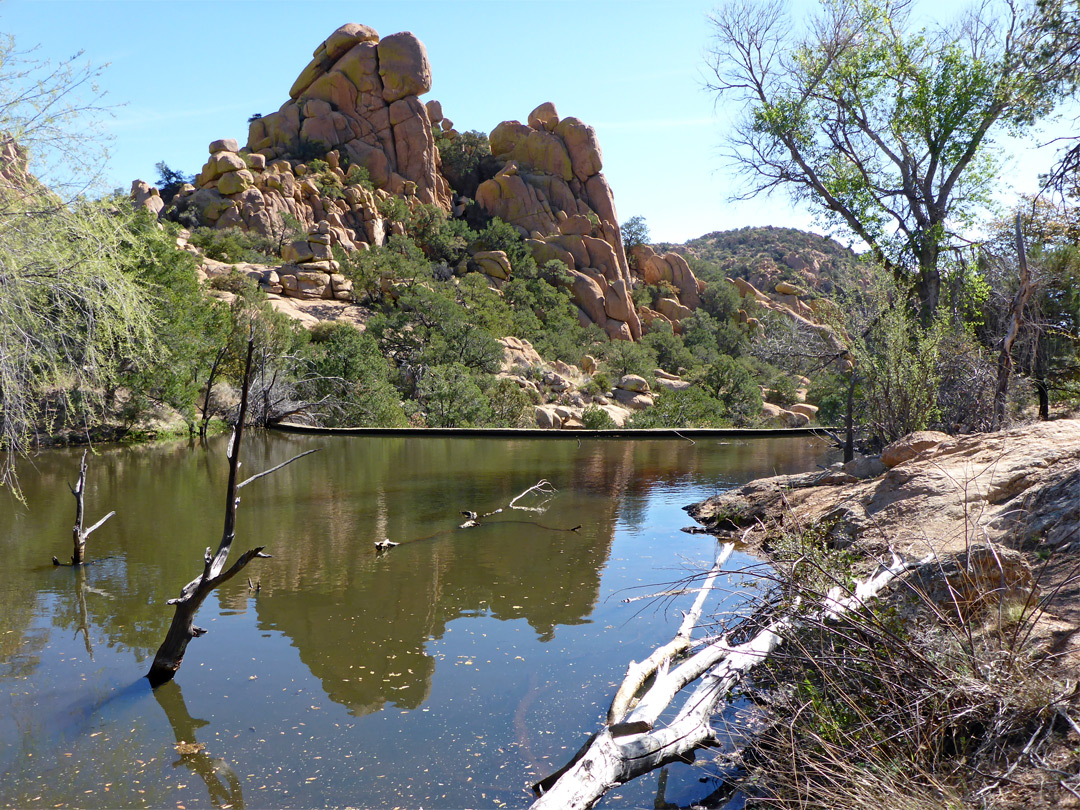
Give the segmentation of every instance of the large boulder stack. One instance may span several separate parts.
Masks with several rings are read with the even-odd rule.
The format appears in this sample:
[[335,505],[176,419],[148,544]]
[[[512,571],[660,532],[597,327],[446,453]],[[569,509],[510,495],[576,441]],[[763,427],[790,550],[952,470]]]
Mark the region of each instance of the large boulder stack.
[[593,128],[574,117],[560,119],[553,103],[547,102],[532,110],[525,125],[517,121],[504,121],[489,134],[491,153],[501,165],[495,176],[480,184],[475,200],[487,213],[511,223],[524,234],[538,264],[557,259],[565,263],[573,280],[571,289],[583,324],[596,323],[612,338],[634,340],[641,337],[641,324],[630,297],[632,282],[623,246],[611,190],[602,172],[602,154]]
[[431,69],[424,45],[410,32],[397,33],[381,40],[373,29],[353,22],[339,28],[314,51],[313,58],[290,89],[290,99],[276,112],[251,121],[247,149],[270,160],[317,150],[338,150],[352,163],[366,167],[376,186],[397,194],[405,193],[408,181],[415,184],[416,195],[422,202],[437,204],[449,211],[450,191],[438,168],[438,157],[426,107],[417,97],[431,90]]
[[[309,232],[322,222],[330,225],[331,243],[351,250],[360,244],[381,245],[392,227],[379,213],[378,202],[391,194],[450,209],[450,189],[441,172],[428,109],[417,97],[430,89],[431,73],[424,45],[408,31],[382,39],[368,26],[349,24],[340,27],[315,50],[313,59],[293,84],[289,99],[277,112],[251,119],[246,147],[231,138],[211,142],[209,159],[191,187],[183,188],[175,201],[177,210],[213,227],[238,227],[275,238],[282,232],[283,215],[290,214]],[[355,165],[365,169],[375,190],[357,181],[348,171]],[[310,164],[315,158],[322,162],[316,172]]]

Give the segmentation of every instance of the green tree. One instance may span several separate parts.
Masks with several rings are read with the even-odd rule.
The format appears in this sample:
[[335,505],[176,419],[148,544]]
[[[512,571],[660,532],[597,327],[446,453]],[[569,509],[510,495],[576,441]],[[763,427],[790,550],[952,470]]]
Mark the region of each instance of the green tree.
[[469,427],[487,422],[490,418],[491,409],[487,398],[474,380],[469,368],[459,363],[426,367],[418,386],[418,399],[425,411],[428,425],[432,427]]
[[680,391],[665,391],[659,394],[654,407],[635,412],[629,421],[628,426],[635,429],[655,428],[706,427],[712,428],[727,427],[731,423],[726,419],[723,405],[699,387],[693,387]]
[[716,92],[746,107],[728,140],[730,156],[749,182],[743,199],[778,187],[817,208],[826,223],[850,230],[866,243],[875,259],[900,279],[914,283],[925,319],[938,307],[941,282],[940,259],[985,207],[995,183],[994,135],[1024,133],[1072,91],[1079,54],[1047,30],[1048,11],[1069,4],[1070,0],[1046,0],[1031,8],[1017,3],[981,5],[958,27],[915,30],[911,24],[907,0],[826,0],[800,39],[780,2],[730,1],[711,17],[714,38],[709,58]]
[[649,245],[651,238],[648,226],[644,217],[639,215],[630,218],[622,224],[620,230],[624,248],[629,260],[633,266],[636,260],[630,255],[633,248],[640,245]]
[[145,300],[146,289],[135,276],[126,247],[133,213],[126,200],[89,201],[84,194],[95,187],[105,156],[99,124],[103,98],[95,83],[102,69],[81,63],[81,53],[57,65],[33,59],[8,36],[0,39],[0,208],[0,451],[0,485],[16,486],[15,460],[27,450],[31,434],[40,421],[45,397],[60,398],[67,407],[84,398],[101,406],[101,393],[115,387],[122,360],[143,357],[154,347],[154,317]]
[[745,425],[754,417],[760,414],[762,409],[761,389],[746,366],[730,356],[722,355],[710,365],[702,377],[701,384],[708,393],[722,404],[726,413],[738,424]]

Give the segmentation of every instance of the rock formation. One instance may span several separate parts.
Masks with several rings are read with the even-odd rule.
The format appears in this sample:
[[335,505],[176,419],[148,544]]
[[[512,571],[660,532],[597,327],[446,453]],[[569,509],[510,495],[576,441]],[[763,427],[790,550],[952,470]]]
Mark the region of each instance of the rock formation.
[[640,318],[646,325],[658,320],[668,323],[676,333],[681,332],[680,321],[690,315],[700,304],[700,294],[704,291],[705,283],[696,278],[685,258],[678,253],[670,252],[660,255],[649,245],[635,245],[631,251],[632,276],[646,285],[662,287],[667,293],[654,301],[652,307],[642,307],[639,311]]
[[[378,204],[392,195],[433,205],[460,216],[465,201],[454,199],[436,147],[436,134],[447,139],[460,137],[437,101],[419,101],[431,86],[431,69],[424,45],[409,31],[381,38],[371,27],[352,23],[341,26],[314,50],[312,59],[290,88],[288,100],[275,112],[251,118],[246,146],[228,138],[209,144],[210,157],[193,183],[181,188],[174,200],[174,217],[215,227],[236,227],[277,239],[285,233],[285,214],[295,219],[311,237],[288,246],[278,281],[265,287],[295,297],[340,298],[347,288],[333,280],[334,267],[314,265],[330,261],[329,250],[338,245],[347,251],[380,244],[399,225],[382,217]],[[531,111],[526,124],[505,120],[490,133],[491,163],[477,189],[476,200],[482,210],[519,228],[539,264],[557,258],[570,269],[570,290],[583,325],[596,323],[612,338],[635,340],[642,336],[641,320],[630,295],[634,283],[623,246],[612,192],[602,172],[602,155],[594,129],[575,117],[561,118],[550,101]],[[697,283],[684,260],[670,255],[653,261],[659,276],[674,284],[675,298],[661,302],[660,316],[675,325],[697,305]],[[511,274],[507,257],[488,253],[474,255],[471,267],[486,274],[496,286]],[[160,211],[162,201],[155,188],[136,180],[131,193],[136,204]]]
[[545,102],[529,113],[526,125],[516,121],[503,121],[490,133],[490,149],[500,167],[494,176],[479,185],[475,199],[485,212],[517,227],[523,233],[538,265],[556,258],[566,264],[572,278],[571,290],[583,324],[596,323],[613,339],[640,339],[641,323],[630,296],[633,285],[621,237],[611,189],[602,173],[602,154],[594,129],[575,117],[560,118],[553,103]]

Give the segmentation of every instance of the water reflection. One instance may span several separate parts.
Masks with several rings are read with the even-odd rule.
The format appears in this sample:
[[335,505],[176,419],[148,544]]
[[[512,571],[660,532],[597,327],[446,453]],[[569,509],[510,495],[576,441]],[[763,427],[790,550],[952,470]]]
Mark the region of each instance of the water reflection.
[[223,758],[215,756],[197,741],[197,729],[209,725],[209,721],[193,718],[184,699],[180,685],[173,680],[153,690],[154,697],[166,714],[176,742],[177,758],[172,764],[173,769],[183,767],[198,776],[206,786],[210,801],[215,807],[222,808],[229,807],[241,810],[245,807],[241,782],[233,767]]
[[[159,806],[187,802],[238,806],[243,801],[263,805],[382,804],[485,807],[492,795],[513,802],[530,761],[539,772],[560,757],[563,732],[595,725],[589,701],[604,702],[629,656],[664,633],[661,616],[635,624],[608,599],[614,589],[667,579],[677,554],[712,542],[677,532],[688,520],[677,507],[753,476],[813,468],[823,447],[807,442],[480,440],[389,438],[322,439],[255,433],[245,453],[245,470],[265,470],[313,446],[324,450],[244,489],[238,516],[236,550],[264,544],[274,559],[256,561],[244,572],[261,587],[255,593],[240,576],[213,594],[199,616],[211,634],[192,643],[178,683],[153,695],[165,714],[154,710],[142,675],[172,616],[165,602],[200,571],[204,549],[220,539],[227,436],[211,441],[206,450],[185,444],[102,448],[90,462],[86,500],[117,515],[92,536],[85,568],[54,567],[49,559],[71,542],[68,484],[82,451],[51,450],[22,468],[26,506],[0,495],[0,686],[0,805]],[[543,515],[505,511],[463,531],[460,511],[492,512],[544,477],[560,490]],[[171,741],[209,744],[214,751],[177,754]],[[211,756],[224,746],[244,778]],[[184,703],[180,685],[200,697],[194,718]],[[377,557],[373,543],[387,537],[402,545]],[[409,751],[431,751],[421,776]]]

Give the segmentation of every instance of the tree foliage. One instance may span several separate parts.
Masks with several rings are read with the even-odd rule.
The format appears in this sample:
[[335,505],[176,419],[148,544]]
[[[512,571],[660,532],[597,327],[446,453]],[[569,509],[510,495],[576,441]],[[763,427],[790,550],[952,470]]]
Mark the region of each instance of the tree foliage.
[[981,5],[956,25],[916,30],[909,21],[909,0],[826,0],[800,37],[780,4],[732,0],[711,17],[714,39],[710,56],[716,92],[746,104],[746,114],[735,126],[728,141],[731,157],[748,181],[745,197],[779,188],[814,206],[828,224],[850,230],[866,243],[875,259],[902,279],[914,281],[925,314],[934,312],[940,299],[940,257],[985,207],[993,186],[995,155],[991,142],[996,132],[1023,133],[1072,91],[1079,54],[1045,25],[1050,14],[1068,0],[1044,0],[1035,8],[1014,3]]

